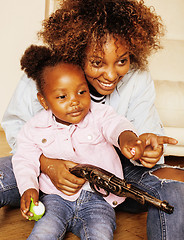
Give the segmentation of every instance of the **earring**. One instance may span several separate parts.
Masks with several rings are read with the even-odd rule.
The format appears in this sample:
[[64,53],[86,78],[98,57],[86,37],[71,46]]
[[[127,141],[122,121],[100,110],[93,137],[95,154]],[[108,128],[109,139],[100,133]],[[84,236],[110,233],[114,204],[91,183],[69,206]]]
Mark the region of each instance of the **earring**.
[[46,106],[43,108],[47,111],[48,110],[48,106]]

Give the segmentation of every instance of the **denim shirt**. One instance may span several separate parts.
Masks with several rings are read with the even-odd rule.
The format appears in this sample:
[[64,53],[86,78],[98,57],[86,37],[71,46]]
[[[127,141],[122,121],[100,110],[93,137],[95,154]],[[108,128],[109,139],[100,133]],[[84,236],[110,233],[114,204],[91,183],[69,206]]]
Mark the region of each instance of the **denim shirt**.
[[[164,133],[163,127],[160,119],[154,104],[155,100],[155,92],[154,83],[151,77],[149,72],[136,70],[130,70],[120,81],[117,86],[114,92],[106,97],[106,104],[110,105],[120,114],[125,116],[134,126],[136,128],[139,135],[143,133],[154,133],[158,135],[163,135]],[[14,94],[11,99],[7,109],[5,113],[1,124],[6,134],[7,140],[9,144],[12,149],[12,153],[14,153],[16,148],[16,140],[17,134],[23,125],[33,116],[43,108],[38,101],[37,96],[37,91],[35,82],[31,79],[24,75],[23,75],[16,89]],[[164,161],[163,156],[158,163],[163,163]]]

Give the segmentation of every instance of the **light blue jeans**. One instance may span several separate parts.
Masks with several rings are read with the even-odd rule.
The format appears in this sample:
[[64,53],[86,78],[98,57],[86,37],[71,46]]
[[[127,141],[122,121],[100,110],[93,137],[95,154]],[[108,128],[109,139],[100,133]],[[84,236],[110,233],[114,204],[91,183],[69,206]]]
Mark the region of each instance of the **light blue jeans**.
[[[124,174],[126,181],[129,182],[152,195],[162,200],[167,200],[169,204],[174,206],[174,214],[168,214],[161,211],[154,207],[148,207],[148,215],[147,224],[148,240],[171,240],[175,239],[179,240],[183,240],[184,232],[184,183],[176,181],[171,180],[167,180],[159,179],[151,173],[155,170],[167,165],[158,165],[151,169],[148,169],[143,167],[133,166],[128,159],[122,159]],[[15,178],[12,170],[11,161],[11,157],[0,158],[0,207],[8,204],[15,205],[19,205],[20,198],[16,184]],[[122,210],[126,210],[137,211],[134,207],[134,205],[128,206],[126,205],[127,201],[120,206]]]
[[[168,201],[170,205],[174,206],[174,211],[171,215],[157,209],[156,207],[148,206],[147,229],[147,234],[148,240],[183,240],[184,238],[184,183],[172,180],[168,180],[160,179],[153,175],[152,172],[158,169],[166,166],[171,167],[167,165],[156,165],[154,168],[150,169],[139,166],[135,166],[126,158],[122,157],[122,163],[125,177],[126,181],[139,188],[147,192],[153,196],[159,199]],[[122,211],[127,209],[123,207],[126,203],[126,201],[122,206]],[[183,168],[178,168],[183,170]]]
[[29,240],[33,240],[37,239],[42,240],[52,240],[63,239],[67,231],[71,231],[81,239],[84,240],[113,240],[113,233],[116,227],[115,211],[103,198],[95,193],[90,192],[86,191],[82,191],[78,199],[73,202],[62,199],[60,196],[51,194],[52,195],[45,195],[45,194],[41,197],[41,201],[45,204],[46,210],[45,215],[37,222],[36,222],[32,232],[28,239]]

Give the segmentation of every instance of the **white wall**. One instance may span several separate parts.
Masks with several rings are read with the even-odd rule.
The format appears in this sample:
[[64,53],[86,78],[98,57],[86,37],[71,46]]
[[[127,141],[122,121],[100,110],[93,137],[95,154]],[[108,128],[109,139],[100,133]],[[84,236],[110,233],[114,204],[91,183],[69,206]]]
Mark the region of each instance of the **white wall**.
[[184,38],[184,0],[144,0],[147,5],[150,6],[154,6],[156,10],[156,11],[162,18],[164,22],[167,27],[167,31],[166,38],[171,39],[183,40]]
[[154,80],[161,80],[180,81],[184,81],[184,0],[145,0],[145,3],[150,6],[150,5],[154,5],[156,11],[162,18],[167,30],[166,35],[163,40],[163,49],[159,51],[155,54],[151,56],[150,61],[150,71]]
[[24,51],[30,44],[34,43],[38,43],[37,37],[37,33],[41,27],[41,22],[44,18],[45,14],[45,0],[0,0],[0,59],[0,122],[1,122],[3,114],[13,93],[20,78],[22,74],[19,63],[21,57]]

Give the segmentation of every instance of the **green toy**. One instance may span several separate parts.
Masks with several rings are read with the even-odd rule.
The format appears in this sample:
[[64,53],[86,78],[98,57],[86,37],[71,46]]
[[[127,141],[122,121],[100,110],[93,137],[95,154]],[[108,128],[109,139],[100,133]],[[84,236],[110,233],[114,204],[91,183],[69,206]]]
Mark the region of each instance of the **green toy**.
[[35,215],[31,216],[33,217],[29,216],[29,220],[33,220],[37,221],[44,215],[45,211],[45,207],[43,203],[39,201],[38,206],[37,206],[33,203],[33,199],[31,197],[31,201],[29,211],[33,213]]

